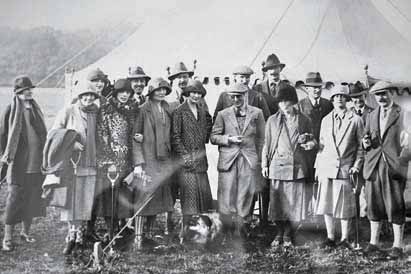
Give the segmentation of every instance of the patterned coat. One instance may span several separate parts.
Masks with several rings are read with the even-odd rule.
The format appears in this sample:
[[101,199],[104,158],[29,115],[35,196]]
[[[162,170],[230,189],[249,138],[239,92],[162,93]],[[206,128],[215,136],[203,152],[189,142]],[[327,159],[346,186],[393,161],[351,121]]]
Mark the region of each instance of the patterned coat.
[[212,126],[211,116],[205,109],[198,108],[197,120],[191,110],[187,102],[185,102],[173,113],[172,134],[172,146],[177,155],[179,162],[182,166],[179,173],[180,195],[182,203],[183,214],[196,214],[205,212],[211,208],[212,204],[212,198],[211,191],[207,175],[208,164],[207,159],[205,145],[208,142]]
[[97,197],[97,205],[98,215],[105,216],[111,216],[111,184],[107,178],[107,162],[113,162],[119,173],[119,178],[116,182],[115,197],[115,213],[118,218],[123,218],[132,217],[133,209],[128,203],[132,198],[132,193],[121,180],[133,171],[132,156],[132,141],[133,125],[138,111],[137,106],[134,100],[130,100],[125,104],[120,104],[115,98],[111,98],[108,102],[101,107],[97,117],[97,153],[98,177],[96,193]]

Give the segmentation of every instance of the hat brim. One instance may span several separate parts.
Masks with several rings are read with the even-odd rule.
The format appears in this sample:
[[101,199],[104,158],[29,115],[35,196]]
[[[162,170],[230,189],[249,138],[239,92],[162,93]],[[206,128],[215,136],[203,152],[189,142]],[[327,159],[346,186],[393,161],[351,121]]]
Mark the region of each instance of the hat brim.
[[308,83],[310,84],[304,83],[306,84],[302,84],[302,86],[311,87],[322,87],[323,85],[323,83]]
[[373,90],[371,89],[369,92],[369,94],[374,94],[379,93],[386,90],[389,91],[395,90],[395,88],[391,86],[390,87],[386,87]]
[[126,78],[130,80],[135,79],[142,79],[142,78],[146,80],[147,82],[151,80],[151,77],[150,77],[146,75],[131,75]]
[[18,94],[28,89],[31,89],[36,87],[35,85],[31,85],[33,86],[24,87],[16,89],[14,91],[15,94]]
[[177,73],[176,73],[169,76],[168,78],[171,82],[172,81],[178,76],[182,74],[185,74],[186,73],[190,76],[188,77],[192,77],[194,75],[194,71],[182,71]]
[[97,92],[89,91],[84,91],[86,92],[82,92],[77,95],[78,99],[79,98],[83,95],[88,94],[92,94],[96,96],[96,98],[100,98],[100,96]]
[[149,96],[157,90],[162,89],[160,88],[165,88],[167,90],[166,95],[166,96],[170,94],[172,90],[171,89],[171,88],[163,86],[159,87],[156,88],[151,90],[152,91],[147,92],[147,96]]
[[351,96],[343,93],[334,93],[336,94],[332,94],[330,97],[330,100],[332,100],[334,96],[339,95],[345,96],[344,97],[348,100],[346,101],[351,101]]
[[277,67],[281,67],[282,70],[286,65],[282,63],[281,63],[274,65],[266,66],[262,68],[262,71],[265,72],[270,69],[276,68]]
[[368,94],[368,90],[363,90],[363,91],[356,93],[354,93],[350,94],[351,99],[352,98],[361,97],[362,95],[366,95]]

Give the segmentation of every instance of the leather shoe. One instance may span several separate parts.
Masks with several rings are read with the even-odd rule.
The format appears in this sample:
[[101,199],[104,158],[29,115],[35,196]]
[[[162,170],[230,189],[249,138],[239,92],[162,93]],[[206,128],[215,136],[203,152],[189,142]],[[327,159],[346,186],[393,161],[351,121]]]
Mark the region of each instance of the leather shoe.
[[66,244],[65,248],[63,250],[63,254],[66,255],[66,256],[71,254],[75,246],[75,240],[70,240],[72,241],[68,241]]
[[2,250],[7,252],[12,251],[13,251],[14,247],[13,242],[10,240],[3,240],[2,245]]
[[364,253],[368,255],[373,254],[380,252],[381,252],[379,248],[375,245],[370,243],[369,242],[367,246],[363,251]]
[[389,258],[394,260],[402,257],[403,256],[403,252],[402,248],[397,247],[393,247],[390,251],[388,255]]
[[334,248],[336,245],[335,241],[328,238],[325,241],[320,244],[320,247],[323,248]]
[[345,239],[337,243],[337,246],[340,248],[348,249],[352,249],[352,247],[350,243],[349,243],[347,239]]

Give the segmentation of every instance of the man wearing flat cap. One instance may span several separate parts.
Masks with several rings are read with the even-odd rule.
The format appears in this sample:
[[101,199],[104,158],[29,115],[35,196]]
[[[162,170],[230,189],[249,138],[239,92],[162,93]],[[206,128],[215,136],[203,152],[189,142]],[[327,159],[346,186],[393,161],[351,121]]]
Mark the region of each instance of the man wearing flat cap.
[[30,229],[33,217],[45,216],[45,204],[41,198],[42,188],[44,177],[41,172],[41,167],[43,156],[43,149],[46,139],[47,131],[42,111],[32,96],[34,87],[35,87],[28,76],[20,76],[15,79],[14,88],[14,96],[11,103],[5,109],[0,118],[0,170],[5,169],[7,170],[6,180],[8,185],[8,193],[5,206],[4,221],[5,226],[2,247],[4,251],[10,251],[14,248],[13,231],[15,225],[22,222],[22,229],[20,233],[20,238],[26,243],[33,243],[37,240],[30,235]]
[[267,58],[262,70],[265,74],[267,79],[256,85],[254,89],[259,92],[262,92],[270,110],[271,115],[278,111],[278,103],[276,99],[275,99],[279,89],[280,89],[280,85],[284,84],[284,80],[280,80],[280,74],[286,65],[280,62],[279,58],[274,54],[270,54]]
[[[246,99],[248,100],[248,105],[254,106],[262,110],[265,120],[270,116],[270,110],[262,94],[255,91],[251,89],[249,89],[246,95]],[[234,81],[249,86],[250,79],[252,74],[254,73],[252,69],[246,66],[239,66],[234,69],[233,73],[234,77]],[[233,105],[231,98],[227,91],[223,91],[220,95],[218,100],[216,106],[213,117],[213,122],[216,118],[218,112],[224,109]]]
[[379,238],[382,220],[387,220],[392,223],[394,238],[393,246],[388,256],[393,259],[397,259],[403,255],[403,238],[405,218],[405,212],[404,191],[407,178],[408,162],[410,160],[409,145],[409,127],[405,122],[404,111],[393,100],[393,87],[392,83],[384,81],[378,81],[370,90],[370,94],[374,95],[379,106],[371,112],[367,118],[364,136],[362,142],[366,152],[365,157],[363,176],[366,181],[365,192],[367,203],[367,216],[370,221],[371,231],[370,241],[365,251],[368,254],[379,252]]
[[218,205],[219,211],[222,215],[225,228],[230,231],[235,227],[236,235],[240,235],[244,230],[244,218],[248,216],[255,192],[255,174],[257,166],[261,159],[261,152],[264,141],[264,135],[265,125],[264,116],[261,110],[255,107],[246,104],[245,98],[248,87],[240,83],[234,83],[227,89],[234,102],[232,106],[223,110],[218,113],[213,127],[210,139],[212,144],[218,145],[220,152],[217,167],[219,172],[218,181]]
[[149,81],[152,78],[145,74],[145,73],[142,67],[138,66],[132,66],[134,67],[129,67],[128,75],[127,79],[130,81],[132,89],[134,90],[134,97],[136,101],[139,106],[143,104],[146,100],[145,96],[143,94],[144,89],[147,85]]

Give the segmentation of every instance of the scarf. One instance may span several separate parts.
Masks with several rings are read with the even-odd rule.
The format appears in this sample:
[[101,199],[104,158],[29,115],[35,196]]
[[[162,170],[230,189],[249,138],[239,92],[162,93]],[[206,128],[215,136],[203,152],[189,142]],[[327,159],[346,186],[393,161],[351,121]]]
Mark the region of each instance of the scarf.
[[79,102],[77,102],[77,105],[74,109],[74,114],[76,121],[77,129],[80,134],[83,143],[86,149],[83,153],[82,161],[81,163],[83,167],[96,167],[96,118],[98,110],[97,105],[93,104],[89,106],[84,106]]
[[170,157],[170,152],[171,148],[170,141],[170,133],[171,125],[170,118],[168,113],[168,109],[166,108],[167,104],[162,104],[162,114],[155,104],[151,103],[151,112],[153,113],[154,121],[155,139],[156,149],[156,153],[157,159],[161,160],[166,159]]
[[[10,113],[8,124],[9,129],[6,147],[2,156],[2,161],[9,163],[13,161],[17,150],[21,132],[23,125],[23,112],[25,107],[23,101],[18,98],[18,96],[14,96],[11,104]],[[30,121],[38,136],[42,144],[44,144],[46,139],[47,131],[43,115],[38,104],[34,100],[30,100],[31,105],[30,116]]]
[[138,106],[136,101],[134,100],[136,99],[131,98],[125,103],[123,103],[119,102],[116,98],[112,97],[109,102],[119,113],[123,115],[130,121],[132,121],[136,115]]

